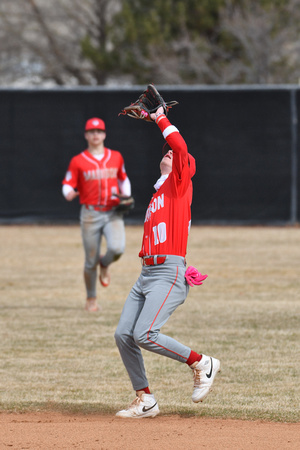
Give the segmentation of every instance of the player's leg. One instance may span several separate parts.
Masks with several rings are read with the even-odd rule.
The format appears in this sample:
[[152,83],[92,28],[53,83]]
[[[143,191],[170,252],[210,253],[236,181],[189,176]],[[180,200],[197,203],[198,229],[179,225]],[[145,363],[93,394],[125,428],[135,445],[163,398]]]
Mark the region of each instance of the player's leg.
[[118,260],[124,252],[125,248],[125,229],[123,217],[122,215],[113,213],[110,212],[110,217],[109,215],[103,227],[103,234],[105,237],[107,245],[107,250],[105,254],[101,257],[101,261],[104,266],[109,266],[113,262]]
[[100,282],[104,287],[108,286],[110,282],[109,265],[114,262],[118,260],[124,252],[125,248],[125,229],[123,217],[122,215],[111,212],[107,213],[106,223],[104,224],[102,232],[105,237],[106,241],[107,247],[106,253],[100,257]]
[[131,290],[125,302],[120,318],[115,334],[115,338],[122,360],[130,378],[134,390],[138,391],[148,386],[148,381],[146,375],[142,354],[140,349],[133,339],[133,333],[136,322],[143,308],[145,299],[141,287],[139,278]]
[[127,409],[119,411],[116,415],[122,418],[132,418],[155,417],[159,412],[159,408],[153,394],[150,393],[143,360],[140,348],[135,343],[133,337],[133,329],[144,304],[144,296],[141,289],[139,279],[132,289],[125,303],[115,334],[115,338],[122,360],[130,378],[133,388],[136,392],[136,397]]
[[175,260],[179,257],[167,257],[167,262],[162,266],[149,267],[143,269],[144,277],[144,290],[149,292],[146,297],[145,304],[136,324],[134,332],[134,338],[136,343],[144,349],[163,355],[187,364],[194,372],[194,387],[192,399],[196,403],[201,401],[207,396],[211,389],[216,375],[220,370],[220,360],[203,354],[199,354],[172,338],[160,333],[160,329],[166,322],[176,308],[183,303],[188,291],[188,288],[184,278],[185,268],[181,263],[176,267],[168,262],[168,259]]
[[184,302],[189,289],[184,277],[186,267],[183,258],[171,256],[168,256],[165,264],[157,266],[143,267],[142,273],[143,277],[143,287],[146,294],[145,304],[137,321],[134,331],[134,337],[136,344],[145,349],[179,361],[185,363],[188,359],[191,352],[190,348],[182,344],[176,340],[159,332],[161,327],[165,324],[176,308]]
[[99,253],[101,234],[100,235],[101,224],[101,220],[97,211],[93,211],[88,210],[83,206],[81,209],[80,219],[81,233],[85,255],[84,270],[84,279],[87,296],[87,300],[86,309],[90,311],[95,311],[99,309],[96,302],[96,293],[97,271],[99,259]]

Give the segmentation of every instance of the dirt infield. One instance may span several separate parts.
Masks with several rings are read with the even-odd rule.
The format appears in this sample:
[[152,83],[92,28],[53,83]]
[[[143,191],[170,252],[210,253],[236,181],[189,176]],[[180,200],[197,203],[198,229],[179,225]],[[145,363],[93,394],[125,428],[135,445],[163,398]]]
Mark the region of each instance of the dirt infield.
[[64,415],[56,413],[35,413],[13,414],[1,413],[0,418],[0,449],[12,448],[17,450],[26,449],[34,450],[39,449],[44,449],[125,450],[131,450],[143,448],[149,450],[161,449],[165,450],[188,449],[256,450],[260,449],[269,450],[295,450],[300,448],[300,424],[275,423],[255,421],[251,422],[247,421],[200,418],[184,418],[177,416],[162,416],[151,419],[136,420],[132,419],[120,419],[113,416],[87,415]]

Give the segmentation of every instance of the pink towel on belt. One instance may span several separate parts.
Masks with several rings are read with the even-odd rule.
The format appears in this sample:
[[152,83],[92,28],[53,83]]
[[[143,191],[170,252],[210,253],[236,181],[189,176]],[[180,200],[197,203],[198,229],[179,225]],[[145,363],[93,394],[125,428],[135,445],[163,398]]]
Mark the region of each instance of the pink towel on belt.
[[192,287],[195,285],[199,285],[203,284],[202,282],[206,279],[208,275],[202,275],[195,267],[191,266],[189,266],[186,271],[185,273],[185,277],[188,284]]

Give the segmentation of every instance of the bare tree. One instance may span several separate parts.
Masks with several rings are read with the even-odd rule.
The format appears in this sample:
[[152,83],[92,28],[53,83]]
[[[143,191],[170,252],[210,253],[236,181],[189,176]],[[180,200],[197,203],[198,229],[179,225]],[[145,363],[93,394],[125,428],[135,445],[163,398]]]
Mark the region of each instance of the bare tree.
[[56,85],[75,84],[86,85],[90,84],[105,83],[108,75],[104,65],[102,74],[100,67],[95,68],[89,60],[83,57],[81,43],[89,35],[93,41],[97,41],[99,50],[106,50],[109,44],[106,32],[107,24],[120,4],[120,0],[53,0],[49,2],[45,0],[1,0],[0,13],[1,45],[1,64],[0,75],[2,80],[12,83],[20,79],[27,79],[30,84],[52,83]]
[[265,84],[276,83],[286,83],[297,82],[296,74],[299,70],[300,59],[296,57],[295,48],[299,47],[299,34],[300,0],[291,0],[282,8],[271,6],[267,9],[254,2],[245,2],[245,6],[233,6],[231,1],[226,1],[226,7],[222,10],[220,24],[222,32],[228,34],[232,40],[233,44],[229,51],[223,46],[215,47],[215,52],[222,63],[222,68],[219,72],[219,82],[226,84],[231,83]]

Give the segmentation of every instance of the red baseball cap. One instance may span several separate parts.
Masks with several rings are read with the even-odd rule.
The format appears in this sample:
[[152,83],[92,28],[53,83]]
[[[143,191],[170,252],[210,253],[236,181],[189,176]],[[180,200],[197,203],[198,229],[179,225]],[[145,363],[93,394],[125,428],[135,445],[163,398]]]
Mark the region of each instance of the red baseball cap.
[[105,124],[103,120],[99,118],[92,118],[88,120],[87,121],[85,127],[85,131],[96,129],[102,130],[105,131]]
[[[191,178],[195,175],[196,171],[196,164],[195,159],[189,152],[188,154],[188,161],[190,169],[190,174]],[[172,149],[168,143],[166,141],[164,145],[163,146],[162,151],[163,157],[169,150],[173,150]]]

